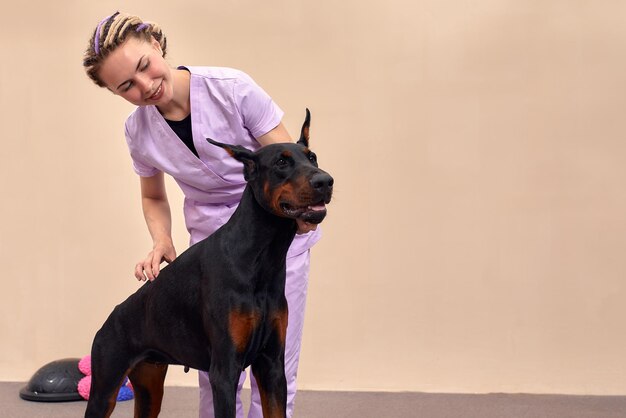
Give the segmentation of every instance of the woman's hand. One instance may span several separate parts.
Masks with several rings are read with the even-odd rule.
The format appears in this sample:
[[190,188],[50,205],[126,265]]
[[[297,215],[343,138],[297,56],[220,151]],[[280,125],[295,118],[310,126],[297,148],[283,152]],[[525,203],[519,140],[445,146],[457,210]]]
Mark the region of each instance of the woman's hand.
[[306,222],[300,219],[296,219],[297,224],[298,228],[297,230],[297,234],[304,234],[317,229],[317,224],[313,224],[308,222]]
[[168,263],[172,262],[176,257],[176,252],[173,245],[170,241],[169,243],[155,244],[154,249],[150,251],[145,259],[137,263],[135,267],[135,277],[139,280],[145,281],[147,279],[152,281],[158,277],[160,270],[160,264],[164,261]]

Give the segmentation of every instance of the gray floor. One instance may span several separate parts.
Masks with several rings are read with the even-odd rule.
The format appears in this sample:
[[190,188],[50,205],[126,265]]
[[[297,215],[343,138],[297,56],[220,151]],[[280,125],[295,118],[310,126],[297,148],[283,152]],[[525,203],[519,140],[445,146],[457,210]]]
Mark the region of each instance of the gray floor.
[[[614,397],[492,394],[486,395],[459,395],[412,393],[380,393],[299,391],[294,417],[300,418],[328,418],[332,417],[345,418],[404,418],[409,417],[442,418],[602,418],[626,417],[626,397]],[[22,401],[17,394],[24,383],[6,383],[0,383],[0,418],[61,418],[82,417],[86,402],[52,403],[43,403]],[[198,414],[197,400],[198,388],[166,387],[161,418],[196,418]],[[118,403],[113,417],[132,417],[132,401]],[[247,399],[250,393],[246,392],[243,396]]]

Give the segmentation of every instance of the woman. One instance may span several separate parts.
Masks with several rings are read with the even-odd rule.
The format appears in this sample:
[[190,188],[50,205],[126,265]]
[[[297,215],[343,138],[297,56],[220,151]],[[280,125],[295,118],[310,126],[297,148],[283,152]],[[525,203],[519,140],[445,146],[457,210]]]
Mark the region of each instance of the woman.
[[[281,121],[283,113],[267,94],[246,74],[233,69],[210,67],[185,67],[171,68],[164,59],[167,45],[165,36],[156,24],[144,22],[138,17],[117,12],[101,21],[96,27],[84,56],[84,68],[94,82],[138,107],[126,121],[125,132],[134,168],[140,178],[143,213],[153,241],[153,249],[134,267],[137,280],[154,280],[158,275],[161,261],[171,262],[177,255],[172,241],[170,209],[164,183],[164,173],[171,175],[185,194],[184,215],[191,245],[204,239],[228,220],[240,200],[245,184],[241,165],[221,150],[207,143],[206,138],[212,138],[222,142],[242,145],[254,150],[266,144],[292,141]],[[292,416],[309,268],[309,249],[321,237],[314,225],[299,221],[299,232],[288,252],[286,294],[289,306],[289,321],[286,346],[285,366],[288,388],[287,416]],[[212,392],[207,374],[200,371],[200,417],[213,417]],[[252,398],[249,417],[262,417],[260,399],[254,379],[251,374]],[[243,408],[238,394],[237,417],[243,417]],[[239,393],[245,379],[245,371],[239,383]]]

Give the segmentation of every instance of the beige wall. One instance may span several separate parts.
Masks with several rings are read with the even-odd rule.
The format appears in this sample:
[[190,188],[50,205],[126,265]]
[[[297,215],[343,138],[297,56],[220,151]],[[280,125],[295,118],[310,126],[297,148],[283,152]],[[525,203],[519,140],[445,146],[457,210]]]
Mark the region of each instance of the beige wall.
[[[170,63],[233,66],[249,72],[286,111],[285,123],[295,136],[307,105],[313,112],[312,142],[323,166],[336,178],[336,191],[322,241],[314,250],[300,379],[301,388],[451,392],[507,392],[626,394],[626,216],[626,94],[626,2],[572,1],[433,0],[369,2],[355,1],[181,1],[177,2],[129,1],[123,9],[160,23],[169,39]],[[11,2],[0,27],[0,112],[3,128],[0,173],[0,280],[0,380],[25,380],[46,361],[88,354],[92,336],[113,307],[138,286],[131,273],[134,264],[151,245],[140,212],[137,178],[132,171],[123,136],[123,120],[133,107],[90,84],[82,72],[80,55],[96,22],[119,6],[116,2],[60,2]],[[184,249],[187,238],[180,212],[181,198],[176,187],[170,187],[178,250]],[[196,377],[176,371],[167,379],[170,384],[193,384]]]

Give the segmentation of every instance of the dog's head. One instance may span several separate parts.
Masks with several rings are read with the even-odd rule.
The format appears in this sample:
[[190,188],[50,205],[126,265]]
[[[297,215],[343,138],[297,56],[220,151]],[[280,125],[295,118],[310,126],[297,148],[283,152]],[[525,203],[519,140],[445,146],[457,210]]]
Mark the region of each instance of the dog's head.
[[334,180],[329,174],[319,168],[316,155],[309,149],[309,139],[310,111],[306,109],[306,117],[301,130],[301,135],[297,143],[284,143],[267,145],[255,152],[249,150],[241,146],[224,144],[207,138],[210,143],[223,148],[233,157],[244,164],[244,176],[252,190],[258,203],[266,210],[278,216],[294,219],[300,219],[306,222],[316,224],[322,222],[326,215],[326,206],[331,200]]

